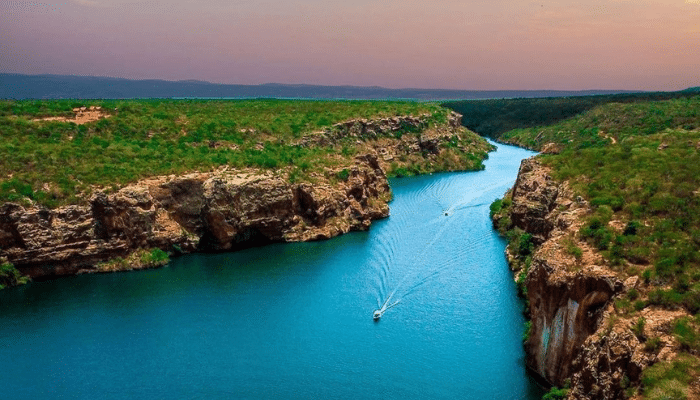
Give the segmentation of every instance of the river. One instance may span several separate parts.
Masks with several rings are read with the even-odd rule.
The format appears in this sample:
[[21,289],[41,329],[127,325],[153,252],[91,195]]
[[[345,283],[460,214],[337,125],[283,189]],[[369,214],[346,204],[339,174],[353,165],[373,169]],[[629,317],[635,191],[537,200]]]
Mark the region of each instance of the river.
[[[394,195],[390,218],[375,222],[370,230],[321,242],[272,245],[233,253],[188,255],[176,259],[166,268],[136,272],[70,277],[0,291],[0,399],[123,399],[232,399],[539,399],[543,392],[526,374],[521,339],[523,327],[522,306],[503,254],[505,243],[491,228],[488,205],[513,185],[521,159],[533,155],[530,151],[499,144],[480,172],[439,174],[391,180]],[[391,295],[390,303],[399,302],[375,322],[371,314]]]

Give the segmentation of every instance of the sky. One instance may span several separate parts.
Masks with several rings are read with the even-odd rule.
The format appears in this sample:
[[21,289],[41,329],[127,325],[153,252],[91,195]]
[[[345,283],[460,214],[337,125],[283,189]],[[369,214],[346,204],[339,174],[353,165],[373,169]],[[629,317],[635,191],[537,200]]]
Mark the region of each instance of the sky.
[[135,79],[198,80],[230,84],[254,84],[271,83],[374,86],[393,88],[433,88],[471,90],[604,89],[645,90],[677,90],[700,85],[700,0],[255,0],[110,0],[14,1],[0,0],[0,72],[105,76]]

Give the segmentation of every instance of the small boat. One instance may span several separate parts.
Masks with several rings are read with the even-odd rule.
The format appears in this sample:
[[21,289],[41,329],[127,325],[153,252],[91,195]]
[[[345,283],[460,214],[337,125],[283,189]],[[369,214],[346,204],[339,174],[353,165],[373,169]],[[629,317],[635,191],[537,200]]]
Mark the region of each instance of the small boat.
[[382,315],[382,311],[380,310],[375,310],[373,314],[373,319],[374,321],[378,321],[381,317]]

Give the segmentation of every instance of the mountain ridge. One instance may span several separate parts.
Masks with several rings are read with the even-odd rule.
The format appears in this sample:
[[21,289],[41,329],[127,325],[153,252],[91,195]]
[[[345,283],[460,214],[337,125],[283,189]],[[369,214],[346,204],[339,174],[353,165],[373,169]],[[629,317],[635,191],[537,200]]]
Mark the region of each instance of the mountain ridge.
[[530,98],[579,96],[624,93],[632,93],[636,91],[616,90],[472,90],[412,88],[393,89],[376,86],[356,86],[350,85],[328,86],[323,85],[268,83],[257,85],[221,84],[198,80],[186,80],[172,81],[156,79],[135,80],[111,77],[43,74],[39,75],[29,75],[14,73],[0,73],[0,99],[58,99],[73,98],[77,99],[136,98],[260,98],[355,99],[401,99],[426,100],[517,98]]

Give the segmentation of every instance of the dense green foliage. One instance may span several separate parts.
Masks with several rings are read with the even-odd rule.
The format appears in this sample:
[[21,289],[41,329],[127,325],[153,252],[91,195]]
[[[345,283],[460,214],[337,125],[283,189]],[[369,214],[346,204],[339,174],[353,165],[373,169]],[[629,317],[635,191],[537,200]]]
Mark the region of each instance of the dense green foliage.
[[10,263],[3,259],[0,259],[0,289],[11,286],[21,285],[27,283],[29,278],[21,275],[19,271]]
[[[700,313],[700,258],[697,249],[700,244],[700,120],[700,96],[666,101],[626,104],[608,104],[552,126],[516,130],[503,134],[502,139],[537,148],[544,143],[553,142],[561,145],[562,153],[543,157],[543,161],[552,168],[555,179],[569,181],[574,192],[588,200],[594,211],[579,231],[581,237],[604,254],[613,268],[625,269],[627,264],[639,266],[626,269],[627,274],[640,274],[646,284],[669,285],[668,289],[657,289],[650,292],[647,303],[673,308],[684,307],[692,313]],[[616,230],[610,225],[611,220],[624,224],[624,229]],[[579,252],[572,247],[572,254]]]
[[[619,144],[585,149],[565,150],[561,155],[545,157],[545,161],[554,168],[556,179],[569,180],[574,191],[588,199],[595,212],[582,227],[580,234],[605,255],[613,266],[628,263],[647,266],[642,276],[647,283],[675,285],[668,291],[659,290],[650,295],[649,302],[662,305],[684,305],[693,313],[700,312],[700,256],[697,251],[700,241],[700,152],[697,147],[700,137],[700,131],[669,130],[655,135],[622,137]],[[609,225],[610,220],[624,221],[625,227],[620,233]]]
[[700,126],[700,96],[696,96],[666,101],[630,103],[626,104],[618,103],[612,103],[592,109],[576,117],[565,120],[553,125],[533,127],[512,130],[500,136],[500,140],[539,150],[546,143],[558,143],[572,149],[577,149],[606,146],[614,142],[619,142],[629,137],[655,134],[668,129],[697,130]]
[[674,99],[698,95],[691,89],[679,92],[660,92],[568,97],[544,98],[528,98],[477,100],[454,101],[443,103],[443,105],[463,115],[463,125],[481,135],[497,139],[504,133],[514,129],[547,126],[572,117],[599,106],[610,103],[633,103]]
[[[0,101],[0,201],[19,201],[26,199],[51,207],[63,204],[74,203],[97,188],[114,188],[149,176],[211,170],[223,165],[271,169],[292,168],[296,178],[317,168],[338,165],[336,150],[329,147],[295,145],[302,136],[331,127],[335,123],[350,119],[429,114],[435,123],[445,121],[448,110],[431,103],[370,101],[207,100],[159,100],[95,101],[81,102],[66,100],[62,101]],[[73,108],[79,106],[101,106],[111,117],[83,125],[54,121],[33,121],[38,118],[56,116],[71,117]],[[349,141],[341,152],[346,156],[354,154],[353,142]]]
[[[645,337],[646,319],[636,313],[649,306],[686,310],[695,317],[678,319],[672,323],[672,332],[680,347],[681,355],[672,362],[661,362],[646,370],[642,382],[644,397],[651,399],[686,399],[690,377],[696,375],[700,364],[696,357],[700,352],[700,217],[700,95],[687,91],[689,96],[670,100],[605,104],[549,126],[531,126],[504,132],[499,139],[534,149],[542,149],[547,143],[554,143],[555,153],[540,156],[543,163],[551,168],[553,177],[560,181],[567,181],[574,194],[588,201],[592,212],[586,216],[577,236],[603,255],[609,267],[624,276],[640,275],[642,285],[614,301],[620,314],[631,319],[630,329],[644,344],[644,350],[652,354],[659,351],[666,343],[657,336]],[[516,267],[527,266],[527,246],[523,244],[523,234],[512,228],[505,205],[511,201],[508,196],[491,206],[496,226],[509,240],[511,255],[515,256]],[[561,242],[568,253],[580,260],[583,250],[577,246],[574,232]],[[521,272],[517,278],[518,282],[525,279]]]
[[562,388],[552,387],[549,392],[545,394],[542,398],[542,400],[561,400],[565,399],[568,393],[568,389],[566,388]]

